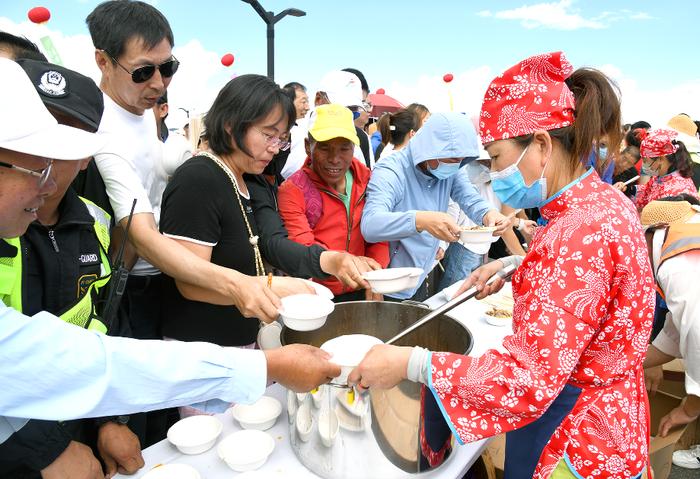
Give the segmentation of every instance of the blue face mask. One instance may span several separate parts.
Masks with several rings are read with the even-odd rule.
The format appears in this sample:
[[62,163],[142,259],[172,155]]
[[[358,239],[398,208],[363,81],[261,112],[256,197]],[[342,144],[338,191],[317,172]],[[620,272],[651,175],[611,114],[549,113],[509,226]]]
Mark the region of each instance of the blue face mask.
[[532,208],[539,207],[545,204],[547,191],[546,180],[543,169],[542,176],[531,185],[527,187],[523,176],[518,167],[527,150],[527,146],[514,164],[501,171],[491,173],[492,188],[501,202],[515,208]]
[[456,174],[459,170],[461,166],[461,162],[451,163],[446,163],[439,161],[437,168],[433,169],[429,169],[429,172],[436,178],[440,180],[448,178]]
[[599,157],[601,161],[605,161],[607,159],[608,149],[606,146],[600,146],[599,149]]

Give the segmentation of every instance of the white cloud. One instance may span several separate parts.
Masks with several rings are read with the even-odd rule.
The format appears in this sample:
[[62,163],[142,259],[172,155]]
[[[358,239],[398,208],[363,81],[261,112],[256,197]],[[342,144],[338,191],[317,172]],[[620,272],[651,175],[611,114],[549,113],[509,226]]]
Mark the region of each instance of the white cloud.
[[[175,47],[173,53],[182,63],[169,88],[169,103],[174,119],[181,114],[177,112],[180,106],[195,113],[201,113],[206,111],[218,92],[235,72],[230,68],[226,69],[220,63],[218,54],[206,50],[198,40],[192,40],[186,44]],[[68,36],[59,31],[50,29],[45,25],[37,25],[28,21],[16,23],[4,17],[0,17],[0,30],[26,37],[35,43],[43,50],[41,39],[46,36],[50,37],[65,67],[72,69],[90,77],[99,85],[100,73],[94,61],[94,49],[90,36],[86,34]]]
[[[206,50],[199,41],[193,40],[174,49],[174,54],[182,63],[169,88],[169,101],[174,122],[170,126],[181,126],[174,120],[184,113],[178,112],[179,106],[199,114],[205,112],[222,86],[235,75],[235,70],[221,66],[218,53]],[[482,66],[471,70],[453,72],[454,78],[450,84],[445,84],[440,76],[422,75],[412,82],[396,80],[385,85],[386,93],[406,104],[413,102],[423,103],[433,111],[449,111],[451,94],[454,111],[464,111],[471,116],[478,114],[485,90],[496,73],[490,66]],[[683,112],[700,119],[700,79],[690,79],[656,89],[642,89],[634,78],[628,76],[615,65],[599,65],[598,67],[614,79],[620,87],[622,93],[623,121],[628,122],[644,119],[656,126],[664,125],[668,119],[678,113]],[[88,35],[77,35],[67,36],[58,31],[50,30],[44,25],[36,25],[29,22],[15,23],[4,17],[0,17],[0,30],[23,35],[40,45],[42,36],[50,35],[66,66],[91,77],[98,83],[101,77],[94,61],[94,49]]]
[[628,123],[644,119],[656,127],[663,126],[672,117],[679,113],[686,113],[695,119],[700,119],[700,99],[697,94],[700,89],[700,79],[689,79],[662,89],[647,89],[641,88],[636,80],[625,75],[623,71],[612,65],[602,65],[597,67],[614,80],[620,88],[622,105],[623,122]]
[[595,29],[607,28],[611,23],[626,18],[638,20],[653,18],[643,11],[632,15],[624,15],[624,11],[604,11],[595,16],[587,18],[581,15],[579,10],[573,7],[575,0],[560,0],[559,2],[547,3],[539,3],[531,5],[527,5],[513,9],[500,11],[494,13],[488,10],[477,12],[478,17],[491,17],[506,20],[518,20],[523,27],[528,29],[543,28],[560,30]]
[[404,83],[400,81],[391,82],[386,88],[387,94],[397,99],[406,105],[415,102],[424,104],[432,111],[450,111],[450,95],[452,99],[452,104],[454,111],[465,112],[471,116],[479,113],[483,95],[489,83],[495,74],[489,66],[484,66],[461,72],[453,72],[454,79],[448,85],[443,81],[442,76],[431,76],[423,75],[419,77],[415,83]]
[[[683,81],[663,89],[643,89],[635,79],[628,76],[618,67],[609,64],[594,66],[606,74],[616,82],[621,92],[623,122],[632,122],[643,119],[655,126],[662,126],[673,116],[682,112],[689,114],[692,118],[700,119],[700,97],[696,94],[700,89],[700,79]],[[454,111],[466,112],[470,117],[478,114],[487,86],[497,73],[487,66],[454,73],[454,80],[448,85],[444,83],[441,76],[420,76],[416,83],[393,82],[386,89],[387,94],[406,104],[413,102],[423,103],[433,111],[450,111],[449,91],[453,98]]]

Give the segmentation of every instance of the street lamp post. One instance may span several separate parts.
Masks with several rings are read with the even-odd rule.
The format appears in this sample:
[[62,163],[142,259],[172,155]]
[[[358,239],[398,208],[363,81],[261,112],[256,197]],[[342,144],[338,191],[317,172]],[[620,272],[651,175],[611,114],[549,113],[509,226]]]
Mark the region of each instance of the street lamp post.
[[271,11],[266,11],[261,5],[258,0],[241,0],[244,2],[250,4],[266,24],[267,36],[267,77],[274,81],[274,25],[287,15],[298,17],[306,16],[306,12],[295,8],[286,9],[276,15]]

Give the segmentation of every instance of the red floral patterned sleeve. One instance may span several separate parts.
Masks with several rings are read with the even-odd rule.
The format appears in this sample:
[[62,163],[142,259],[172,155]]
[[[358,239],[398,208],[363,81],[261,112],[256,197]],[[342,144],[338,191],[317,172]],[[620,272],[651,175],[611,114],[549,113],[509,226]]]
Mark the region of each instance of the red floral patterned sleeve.
[[607,251],[602,247],[593,249],[579,240],[586,235],[580,234],[564,243],[556,241],[547,245],[547,238],[528,256],[514,278],[514,286],[524,294],[517,295],[514,310],[514,334],[503,341],[507,354],[492,350],[477,358],[445,353],[432,354],[432,386],[442,403],[462,441],[469,442],[522,427],[539,417],[557,396],[571,375],[598,326],[598,318],[603,316],[607,308],[612,272],[612,261]]

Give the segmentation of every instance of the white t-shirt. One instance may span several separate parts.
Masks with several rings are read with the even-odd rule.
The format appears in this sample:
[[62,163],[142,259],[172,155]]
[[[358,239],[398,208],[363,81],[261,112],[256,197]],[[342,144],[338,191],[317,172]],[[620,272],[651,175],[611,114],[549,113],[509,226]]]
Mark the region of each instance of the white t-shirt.
[[171,177],[177,169],[182,164],[193,156],[192,146],[188,139],[183,135],[173,131],[171,131],[163,145],[163,160],[164,170],[168,177]]
[[[159,221],[162,195],[167,182],[167,176],[163,166],[163,147],[157,136],[156,124],[152,114],[136,115],[129,112],[114,102],[108,95],[104,94],[104,110],[98,133],[110,136],[108,146],[105,150],[111,152],[95,155],[95,160],[106,187],[106,191],[114,211],[115,221],[120,221],[129,215],[133,200],[137,199],[134,213],[153,213],[157,226]],[[141,275],[156,274],[158,270],[140,257],[132,270],[133,274]]]
[[[486,168],[474,161],[464,166],[467,170],[471,182],[485,200],[492,204],[496,210],[500,211],[502,204],[494,192],[491,183],[487,168]],[[461,227],[467,227],[479,226],[467,217],[467,216],[454,201],[450,200],[447,213],[451,215],[455,220],[456,224]],[[469,250],[477,254],[486,254],[490,248],[491,244],[481,244],[465,243],[460,238],[459,243]]]
[[305,149],[305,139],[308,134],[307,126],[308,124],[308,114],[307,117],[296,120],[296,124],[290,129],[291,147],[290,152],[281,173],[282,176],[286,179],[302,167],[307,157]]
[[[665,293],[666,301],[669,311],[663,329],[654,340],[652,344],[663,352],[671,356],[683,358],[686,369],[685,380],[685,393],[700,396],[700,298],[697,293],[697,280],[700,269],[700,251],[694,250],[673,257],[663,262],[656,273],[656,279]],[[655,236],[655,244],[654,248],[655,258],[654,264],[658,264],[658,260],[662,243],[665,236],[661,230],[659,236]],[[686,223],[700,223],[700,214],[697,214]],[[657,237],[662,241],[656,241]]]

